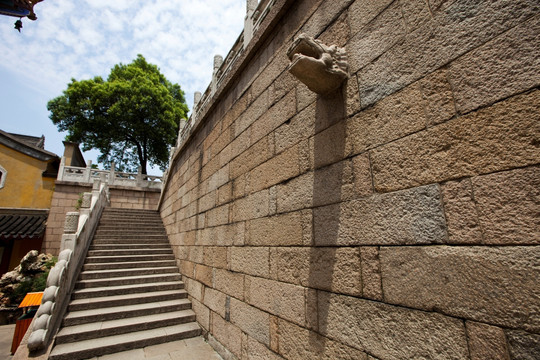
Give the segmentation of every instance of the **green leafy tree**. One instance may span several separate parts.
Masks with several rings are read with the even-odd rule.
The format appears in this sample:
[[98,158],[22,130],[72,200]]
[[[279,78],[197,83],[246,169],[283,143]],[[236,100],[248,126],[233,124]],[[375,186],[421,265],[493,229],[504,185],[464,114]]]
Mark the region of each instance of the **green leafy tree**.
[[120,63],[113,67],[106,81],[99,76],[89,80],[71,80],[62,96],[57,97],[48,102],[50,118],[60,131],[67,131],[66,140],[81,143],[84,151],[97,148],[101,153],[97,161],[107,166],[113,160],[117,165],[117,170],[133,172],[140,166],[143,174],[147,174],[147,165],[158,166],[163,170],[167,165],[170,147],[175,143],[180,121],[185,119],[188,111],[183,92],[178,84],[173,84],[167,80],[156,65],[148,63],[141,54],[132,63],[125,65]]

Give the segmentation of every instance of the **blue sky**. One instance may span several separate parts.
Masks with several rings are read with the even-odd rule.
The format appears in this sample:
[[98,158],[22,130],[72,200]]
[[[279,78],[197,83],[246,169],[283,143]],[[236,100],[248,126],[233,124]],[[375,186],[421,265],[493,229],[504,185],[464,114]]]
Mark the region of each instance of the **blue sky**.
[[[211,80],[213,58],[215,54],[226,55],[242,31],[246,9],[245,0],[146,0],[142,1],[124,0],[45,0],[34,7],[38,21],[23,20],[23,28],[20,34],[12,27],[17,18],[0,16],[0,129],[9,132],[38,136],[45,135],[45,148],[61,156],[63,152],[62,141],[65,135],[58,132],[50,120],[46,105],[49,100],[62,94],[71,78],[79,80],[100,76],[105,77],[116,63],[129,63],[140,53],[150,62],[157,65],[165,76],[172,82],[180,84],[185,93],[189,109],[193,104],[193,92],[198,91],[204,92]],[[86,152],[84,157],[96,163],[97,151]],[[159,169],[153,169],[148,173],[159,174]]]

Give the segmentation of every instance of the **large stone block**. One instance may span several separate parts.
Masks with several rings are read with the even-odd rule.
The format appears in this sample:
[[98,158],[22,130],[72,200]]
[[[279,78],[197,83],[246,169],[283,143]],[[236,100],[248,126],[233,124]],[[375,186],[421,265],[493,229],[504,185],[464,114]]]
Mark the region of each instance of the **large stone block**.
[[314,172],[309,172],[277,186],[277,213],[292,211],[307,208],[312,206],[313,200],[314,176]]
[[306,287],[353,295],[362,295],[362,280],[360,256],[360,252],[358,248],[336,248],[314,247],[309,248],[303,247],[284,247],[282,248],[277,248],[274,254],[277,270],[277,276],[278,280],[301,285]]
[[443,69],[434,72],[420,80],[419,84],[422,92],[425,114],[427,118],[427,125],[432,126],[441,123],[450,119],[456,114],[455,102],[451,86],[448,80],[448,75],[447,70]]
[[269,349],[263,344],[253,338],[248,337],[247,342],[247,347],[244,359],[249,360],[282,360],[283,358]]
[[421,130],[426,127],[426,115],[424,111],[422,99],[422,93],[419,85],[416,83],[380,101],[372,107],[361,112],[347,122],[347,148],[355,154],[361,153],[367,150],[390,142]]
[[[335,0],[333,1],[321,1],[317,9],[309,19],[305,23],[302,27],[300,31],[307,34],[320,34],[327,28],[329,24],[333,23],[339,16],[354,0]],[[311,3],[315,3],[312,0]]]
[[349,9],[349,21],[351,29],[351,34],[356,34],[365,26],[378,16],[393,0],[357,0],[352,3]]
[[214,285],[215,289],[238,299],[243,300],[244,296],[244,274],[237,273],[222,269],[215,269],[214,274]]
[[305,303],[304,288],[299,286],[262,278],[255,277],[251,277],[249,282],[246,281],[246,298],[248,303],[269,313],[303,326],[306,318],[305,310]]
[[232,203],[232,221],[235,222],[258,218],[266,216],[269,214],[269,201],[270,199],[268,190],[263,190],[256,193],[251,194],[244,198],[239,199]]
[[457,108],[462,114],[475,109],[524,91],[534,87],[540,85],[540,43],[537,38],[540,31],[540,16],[534,16],[500,36],[451,63],[449,69],[449,76],[455,96]]
[[212,312],[211,315],[211,332],[214,337],[224,346],[238,358],[242,357],[241,356],[242,340],[242,333],[241,329],[229,322],[225,320],[219,315]]
[[540,149],[537,145],[540,141],[540,115],[537,110],[540,105],[540,91],[534,91],[527,94],[519,95],[474,113],[454,119],[432,128],[406,137],[373,150],[371,158],[375,188],[379,191],[388,191],[468,176],[488,173],[537,163],[540,156]]
[[250,336],[269,347],[270,339],[270,315],[267,313],[236,299],[232,298],[230,305],[230,312],[231,322],[237,326]]
[[345,345],[322,336],[316,333],[295,325],[284,320],[279,320],[279,353],[288,359],[323,359],[332,360],[336,359],[349,360],[366,360],[366,354],[359,350]]
[[281,152],[297,143],[314,135],[315,131],[316,108],[315,103],[300,112],[289,121],[286,122],[275,130],[275,144],[276,152]]
[[235,138],[237,137],[243,132],[252,124],[256,121],[266,112],[269,107],[269,100],[268,91],[264,91],[257,98],[234,123]]
[[344,159],[346,154],[346,125],[345,121],[339,121],[339,122],[315,135],[313,139],[314,145],[314,162],[315,168],[323,167],[335,163]]
[[540,253],[540,246],[516,247],[482,247],[470,246],[464,247],[432,246],[430,247],[381,247],[380,256],[384,297],[387,302],[430,311],[435,310],[454,316],[506,327],[515,327],[533,331],[540,331],[540,287],[538,286]]
[[449,243],[456,244],[481,244],[483,240],[482,230],[479,225],[478,216],[478,212],[474,197],[473,187],[470,178],[466,178],[459,180],[446,182],[441,186],[443,198],[445,214],[448,228]]
[[256,276],[268,277],[269,273],[269,248],[265,247],[233,247],[231,250],[231,270],[234,271]]
[[225,225],[229,223],[229,219],[230,205],[226,204],[221,206],[214,208],[210,210],[206,213],[206,220],[207,226],[212,227],[221,225]]
[[538,12],[538,5],[532,0],[509,1],[505,0],[477,2],[479,1],[457,0],[438,12],[432,20],[406,36],[405,41],[397,44],[359,72],[359,89],[363,108],[368,106],[393,93],[454,60],[467,52],[480,46],[498,35],[524,21]]
[[353,347],[360,349],[381,359],[462,359],[468,358],[468,353],[465,329],[462,321],[435,313],[431,313],[398,307],[382,303],[351,297],[323,292],[319,292],[319,333]]
[[360,248],[361,264],[361,272],[363,289],[362,290],[362,296],[365,298],[382,301],[383,299],[379,253],[378,247],[365,246]]
[[491,325],[468,321],[466,323],[467,334],[469,341],[470,356],[472,360],[481,360],[485,359],[502,360],[510,360],[508,351],[506,338],[503,329]]
[[446,241],[446,226],[441,204],[439,187],[435,185],[421,187],[385,194],[378,194],[368,197],[314,209],[314,243],[318,246],[338,245],[342,246],[359,245],[409,244],[414,245],[436,243],[442,243]]
[[506,330],[505,332],[507,337],[510,350],[510,354],[512,359],[528,360],[534,360],[538,359],[538,354],[540,354],[540,335],[526,332],[519,330]]
[[224,318],[225,318],[226,308],[225,309],[226,299],[226,295],[219,291],[213,289],[207,286],[204,290],[204,299],[203,303],[211,310],[218,314]]
[[257,166],[266,161],[267,161],[272,154],[269,151],[268,137],[265,137],[259,141],[247,150],[237,157],[231,162],[231,177],[234,179],[243,174],[248,172]]
[[349,62],[351,73],[355,73],[360,69],[364,67],[390,48],[396,43],[402,41],[406,32],[401,5],[398,0],[386,8],[375,20],[371,22],[355,35],[351,39],[347,45]]
[[262,115],[259,121],[255,122],[252,127],[251,136],[251,143],[255,143],[287,121],[296,115],[296,92],[293,88],[288,94],[275,104]]
[[232,245],[239,246],[244,244],[245,225],[242,221],[238,223],[229,225],[219,226],[211,228],[206,228],[198,231],[197,236],[197,245],[206,245],[230,246]]
[[299,145],[296,145],[271,158],[251,171],[250,176],[249,188],[251,192],[256,192],[277,184],[300,174],[299,149]]
[[207,331],[211,330],[210,329],[210,311],[208,308],[198,301],[194,299],[191,299],[192,304],[192,308],[196,315],[197,322]]
[[400,1],[403,13],[403,16],[406,28],[409,33],[413,31],[430,20],[431,16],[430,9],[427,1],[423,0],[407,0],[403,1]]
[[479,224],[483,231],[484,237],[484,243],[505,245],[516,244],[540,244],[540,166],[497,173],[472,178],[474,193],[479,215]]
[[246,222],[246,245],[257,246],[276,246],[299,245],[303,245],[303,230],[301,218],[302,212],[294,212],[275,216],[267,217],[251,220]]

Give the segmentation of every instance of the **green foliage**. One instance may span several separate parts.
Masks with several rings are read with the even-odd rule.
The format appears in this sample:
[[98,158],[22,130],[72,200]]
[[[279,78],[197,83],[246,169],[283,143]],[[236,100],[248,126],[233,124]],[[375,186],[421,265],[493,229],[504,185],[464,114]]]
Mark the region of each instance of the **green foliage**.
[[57,262],[57,258],[53,257],[52,259],[45,264],[46,271],[37,274],[33,276],[28,276],[20,283],[18,285],[9,296],[10,302],[12,304],[19,304],[23,299],[26,294],[30,292],[40,292],[45,290],[47,278],[49,274],[50,270]]
[[160,72],[158,66],[148,63],[141,54],[131,64],[118,64],[113,67],[106,81],[99,76],[92,79],[78,81],[73,78],[62,95],[48,102],[50,118],[60,131],[67,131],[66,140],[81,143],[84,151],[97,148],[101,153],[97,161],[108,166],[112,160],[117,164],[120,171],[136,172],[138,165],[142,170],[145,175],[147,163],[166,169],[170,148],[175,142],[180,121],[185,120],[188,111],[183,92],[178,84],[172,84]]
[[78,197],[76,204],[75,209],[78,210],[80,209],[83,201],[84,193],[80,193],[79,192]]

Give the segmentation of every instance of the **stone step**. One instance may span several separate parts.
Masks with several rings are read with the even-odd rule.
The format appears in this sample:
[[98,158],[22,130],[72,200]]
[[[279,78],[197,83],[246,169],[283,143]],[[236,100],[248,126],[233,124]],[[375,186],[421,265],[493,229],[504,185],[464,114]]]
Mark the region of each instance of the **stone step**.
[[125,319],[118,319],[71,326],[62,328],[58,333],[56,337],[56,344],[61,344],[98,338],[101,337],[125,334],[130,332],[153,329],[168,326],[187,323],[195,321],[195,313],[190,309],[178,311],[154,314]]
[[49,359],[54,360],[80,360],[117,352],[154,345],[166,342],[180,340],[186,338],[197,336],[201,333],[201,329],[197,323],[192,322],[185,324],[175,325],[164,327],[157,329],[144,330],[125,334],[109,336],[100,338],[65,344],[60,344],[53,349],[50,355]]
[[104,250],[88,250],[88,257],[113,256],[136,255],[150,255],[169,254],[173,254],[172,250],[170,246],[167,248],[162,247],[160,248],[144,248],[126,249]]
[[128,237],[120,235],[116,236],[106,235],[95,235],[93,241],[95,243],[99,243],[103,240],[122,243],[131,242],[143,241],[147,241],[151,242],[156,240],[161,241],[167,241],[168,237],[164,234],[138,234],[136,235],[131,235]]
[[165,247],[170,248],[170,244],[167,242],[162,242],[160,243],[151,243],[129,244],[120,244],[116,243],[102,244],[92,244],[89,249],[90,251],[97,250],[113,250],[136,249],[156,249]]
[[174,254],[159,254],[155,255],[132,255],[110,256],[101,256],[87,257],[85,264],[96,263],[109,263],[116,262],[139,261],[144,261],[167,260],[174,260]]
[[128,231],[132,233],[135,233],[139,231],[148,232],[155,232],[160,234],[165,232],[163,225],[159,224],[154,225],[142,224],[135,226],[119,224],[114,224],[116,225],[112,225],[102,226],[98,227],[96,232],[100,232],[104,233],[109,232],[124,231]]
[[152,291],[179,290],[184,288],[184,283],[179,281],[172,282],[160,282],[144,284],[125,285],[105,287],[89,288],[75,290],[72,294],[72,299],[76,300],[77,299],[101,297],[128,294],[135,294],[146,293]]
[[98,279],[80,280],[75,285],[75,289],[85,289],[102,287],[117,286],[127,285],[144,284],[159,282],[166,282],[181,281],[181,276],[177,271],[176,273],[158,274],[119,277]]
[[148,293],[140,293],[135,296],[132,294],[127,294],[108,296],[89,298],[85,298],[72,300],[68,306],[68,311],[79,311],[99,308],[120,306],[123,305],[132,305],[152,302],[156,302],[177,299],[185,299],[188,295],[186,290],[182,289],[173,289],[175,290],[156,291]]
[[126,214],[116,213],[105,213],[101,216],[103,220],[116,219],[133,219],[141,221],[156,221],[161,220],[161,217],[157,214],[154,213],[150,214],[142,213],[139,214],[135,213]]
[[166,301],[118,306],[114,307],[90,309],[86,310],[70,312],[64,317],[63,326],[65,327],[96,322],[120,319],[124,319],[147,315],[191,309],[191,302],[187,299],[174,299]]
[[149,213],[158,214],[160,213],[156,210],[144,209],[129,209],[121,208],[109,207],[104,209],[104,213]]
[[107,228],[103,228],[99,227],[96,231],[96,235],[111,234],[116,234],[120,233],[127,234],[135,234],[140,233],[144,234],[148,233],[161,234],[166,234],[165,230],[162,225],[161,227],[153,226],[147,226],[134,228],[128,227],[117,226],[115,227]]
[[104,279],[131,276],[141,276],[155,274],[163,274],[178,273],[178,268],[174,266],[167,267],[152,267],[134,268],[132,269],[123,267],[119,269],[102,270],[88,271],[82,271],[78,279],[83,280]]
[[109,226],[119,224],[129,224],[133,225],[148,224],[152,225],[157,224],[157,225],[162,224],[162,219],[158,216],[154,217],[146,218],[139,216],[127,216],[129,217],[121,216],[103,216],[100,220],[99,226]]
[[176,266],[175,259],[171,260],[165,260],[143,261],[131,261],[111,263],[89,263],[83,265],[83,271],[111,270],[118,269],[131,269],[135,268],[156,267],[161,267]]

